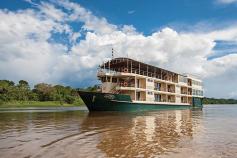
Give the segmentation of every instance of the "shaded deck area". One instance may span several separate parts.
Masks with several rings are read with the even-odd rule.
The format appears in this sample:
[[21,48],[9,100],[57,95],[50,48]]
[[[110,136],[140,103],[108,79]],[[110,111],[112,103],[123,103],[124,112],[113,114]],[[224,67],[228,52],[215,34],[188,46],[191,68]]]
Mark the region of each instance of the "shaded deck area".
[[141,62],[128,58],[115,58],[101,65],[100,66],[101,69],[106,69],[117,72],[132,73],[133,73],[145,76],[152,77],[156,78],[173,82],[178,83],[178,75],[180,75],[180,74],[170,71],[160,68],[147,64]]

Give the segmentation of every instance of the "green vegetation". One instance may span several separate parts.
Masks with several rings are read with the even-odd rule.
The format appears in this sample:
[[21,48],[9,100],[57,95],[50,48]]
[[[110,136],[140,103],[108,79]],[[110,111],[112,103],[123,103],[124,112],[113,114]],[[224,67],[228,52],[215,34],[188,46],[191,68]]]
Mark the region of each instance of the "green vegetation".
[[[33,89],[31,89],[27,81],[21,80],[15,85],[14,81],[4,80],[0,80],[0,107],[23,107],[36,106],[34,107],[41,106],[75,106],[84,105],[84,104],[79,95],[77,92],[78,89],[75,89],[68,86],[65,87],[61,85],[54,85],[54,86],[49,84],[43,83],[36,84]],[[96,91],[97,87],[95,86],[93,87],[89,87],[84,90],[92,91]]]
[[65,103],[61,104],[60,101],[11,101],[9,102],[5,102],[1,105],[0,106],[2,108],[7,108],[24,107],[52,107],[65,106],[63,107],[78,106],[83,105],[83,103],[79,104],[76,105],[75,103],[71,104]]
[[[31,89],[27,81],[21,80],[16,85],[13,81],[5,80],[0,80],[0,107],[33,107],[66,106],[77,106],[84,105],[83,101],[82,100],[77,92],[80,89],[75,89],[68,86],[56,85],[52,85],[44,83],[40,83],[35,85],[33,89]],[[233,99],[222,99],[208,98],[204,98],[203,100],[203,104],[237,104],[237,100]],[[97,90],[97,86],[95,84],[95,86],[84,89],[83,90],[91,91],[95,91]]]
[[204,98],[203,100],[203,104],[237,104],[237,100],[233,99],[223,99],[209,98]]

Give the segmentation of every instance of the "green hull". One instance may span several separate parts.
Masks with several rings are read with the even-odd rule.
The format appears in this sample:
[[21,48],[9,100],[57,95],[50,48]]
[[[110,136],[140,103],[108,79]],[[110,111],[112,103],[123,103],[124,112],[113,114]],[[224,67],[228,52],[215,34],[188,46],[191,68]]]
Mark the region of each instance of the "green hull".
[[[132,101],[129,95],[115,94],[105,93],[91,92],[79,91],[79,94],[86,105],[89,111],[136,111],[143,111],[162,110],[166,110],[173,109],[171,110],[192,108],[195,106],[185,105],[176,105],[156,104],[152,104],[136,103],[132,102]],[[198,106],[198,108],[202,108],[202,106]]]

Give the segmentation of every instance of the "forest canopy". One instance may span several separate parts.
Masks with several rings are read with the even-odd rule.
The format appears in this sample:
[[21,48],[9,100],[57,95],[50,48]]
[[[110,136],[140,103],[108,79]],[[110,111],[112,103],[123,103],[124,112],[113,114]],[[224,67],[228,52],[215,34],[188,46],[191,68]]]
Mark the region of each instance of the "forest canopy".
[[[24,80],[20,80],[16,85],[13,81],[5,80],[0,80],[0,103],[8,102],[13,101],[60,101],[61,104],[65,103],[72,104],[76,102],[81,102],[81,98],[77,92],[80,89],[75,89],[69,86],[57,85],[53,85],[45,83],[39,83],[37,84],[31,89],[28,82]],[[95,86],[93,87],[89,87],[83,90],[93,91],[96,91],[97,87]]]

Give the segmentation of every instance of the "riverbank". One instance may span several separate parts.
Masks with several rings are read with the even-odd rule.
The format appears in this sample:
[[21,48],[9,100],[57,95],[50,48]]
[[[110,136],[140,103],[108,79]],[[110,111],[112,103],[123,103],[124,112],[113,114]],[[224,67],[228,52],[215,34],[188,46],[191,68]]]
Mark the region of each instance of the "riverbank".
[[[76,102],[72,104],[64,103],[63,103],[59,101],[13,101],[11,102],[4,102],[0,104],[0,108],[24,108],[39,107],[43,107],[41,108],[46,107],[72,107],[85,106],[84,102],[83,101],[79,102]],[[214,104],[203,104],[205,106],[212,105]],[[225,104],[221,104],[219,105],[223,105]],[[232,105],[234,104],[229,104]],[[229,105],[228,103],[227,105]]]
[[27,107],[25,108],[32,107],[69,107],[82,106],[85,104],[82,102],[76,102],[72,104],[64,103],[63,101],[63,103],[59,101],[13,101],[9,102],[3,102],[0,106],[0,108],[13,108],[22,107],[20,108]]

